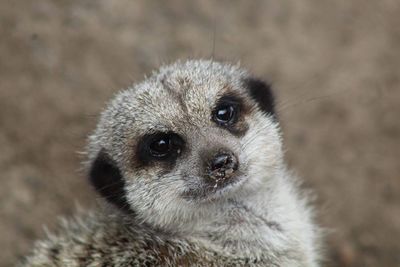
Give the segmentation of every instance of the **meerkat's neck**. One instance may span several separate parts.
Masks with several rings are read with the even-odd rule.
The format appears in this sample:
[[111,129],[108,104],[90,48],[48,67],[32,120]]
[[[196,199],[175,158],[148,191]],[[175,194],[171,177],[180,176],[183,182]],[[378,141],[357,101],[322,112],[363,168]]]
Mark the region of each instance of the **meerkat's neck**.
[[[267,250],[280,250],[275,245],[281,243],[283,246],[286,241],[282,232],[286,227],[279,218],[283,218],[288,216],[276,214],[285,209],[289,212],[294,209],[294,199],[290,197],[287,186],[283,186],[281,179],[273,179],[270,184],[264,184],[259,192],[251,195],[228,198],[224,204],[215,208],[213,212],[207,215],[196,224],[193,234],[211,244],[221,247],[229,252],[246,255],[262,255]],[[289,214],[294,221],[298,218],[293,214]]]

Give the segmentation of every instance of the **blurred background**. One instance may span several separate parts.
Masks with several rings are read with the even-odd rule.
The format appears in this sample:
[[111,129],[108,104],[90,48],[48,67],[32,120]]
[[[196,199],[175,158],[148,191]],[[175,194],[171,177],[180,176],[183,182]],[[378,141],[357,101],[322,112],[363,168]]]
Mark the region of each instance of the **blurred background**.
[[318,214],[317,221],[331,232],[326,239],[326,266],[400,266],[400,7],[398,0],[376,0],[238,1],[157,1],[102,0],[12,1],[5,0],[0,3],[0,266],[9,266],[28,251],[34,240],[44,236],[43,225],[54,230],[59,216],[72,216],[78,204],[86,208],[93,207],[97,197],[88,185],[81,166],[86,138],[95,125],[99,113],[109,98],[118,90],[138,81],[161,64],[180,59],[204,57],[239,62],[258,76],[273,83],[278,100],[278,111],[283,129],[288,163],[305,181],[305,186],[315,191]]

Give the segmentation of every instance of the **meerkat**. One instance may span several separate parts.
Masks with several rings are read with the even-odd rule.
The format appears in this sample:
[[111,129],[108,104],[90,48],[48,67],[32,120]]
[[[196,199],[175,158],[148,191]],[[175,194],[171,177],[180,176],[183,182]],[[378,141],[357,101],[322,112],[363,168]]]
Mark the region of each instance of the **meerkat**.
[[164,66],[143,81],[117,94],[102,113],[96,129],[89,138],[87,168],[90,181],[94,187],[106,201],[102,209],[78,215],[76,219],[66,220],[57,234],[49,234],[47,240],[37,242],[31,255],[26,258],[20,266],[248,266],[313,267],[319,265],[320,230],[313,220],[313,213],[306,196],[300,192],[296,177],[287,169],[284,161],[280,128],[274,105],[274,96],[268,83],[253,77],[239,66],[207,60],[189,60]]

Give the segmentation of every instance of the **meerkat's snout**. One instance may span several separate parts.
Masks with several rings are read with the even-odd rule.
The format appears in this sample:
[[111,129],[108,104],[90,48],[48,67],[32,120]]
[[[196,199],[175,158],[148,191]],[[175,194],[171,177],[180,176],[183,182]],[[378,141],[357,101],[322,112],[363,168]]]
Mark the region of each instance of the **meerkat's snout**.
[[206,171],[207,177],[207,181],[213,183],[217,186],[220,184],[226,183],[229,179],[233,177],[238,168],[239,163],[237,157],[231,152],[219,152],[213,156],[208,165]]

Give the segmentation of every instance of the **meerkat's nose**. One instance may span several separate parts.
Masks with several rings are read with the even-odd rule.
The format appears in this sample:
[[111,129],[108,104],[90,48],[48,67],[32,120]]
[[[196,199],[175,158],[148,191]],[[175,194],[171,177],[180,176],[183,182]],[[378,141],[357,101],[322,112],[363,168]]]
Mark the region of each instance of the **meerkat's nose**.
[[230,178],[238,168],[238,161],[236,156],[231,152],[221,152],[219,153],[218,153],[213,157],[209,163],[208,168],[208,177],[212,179],[217,181],[222,179],[224,180]]

